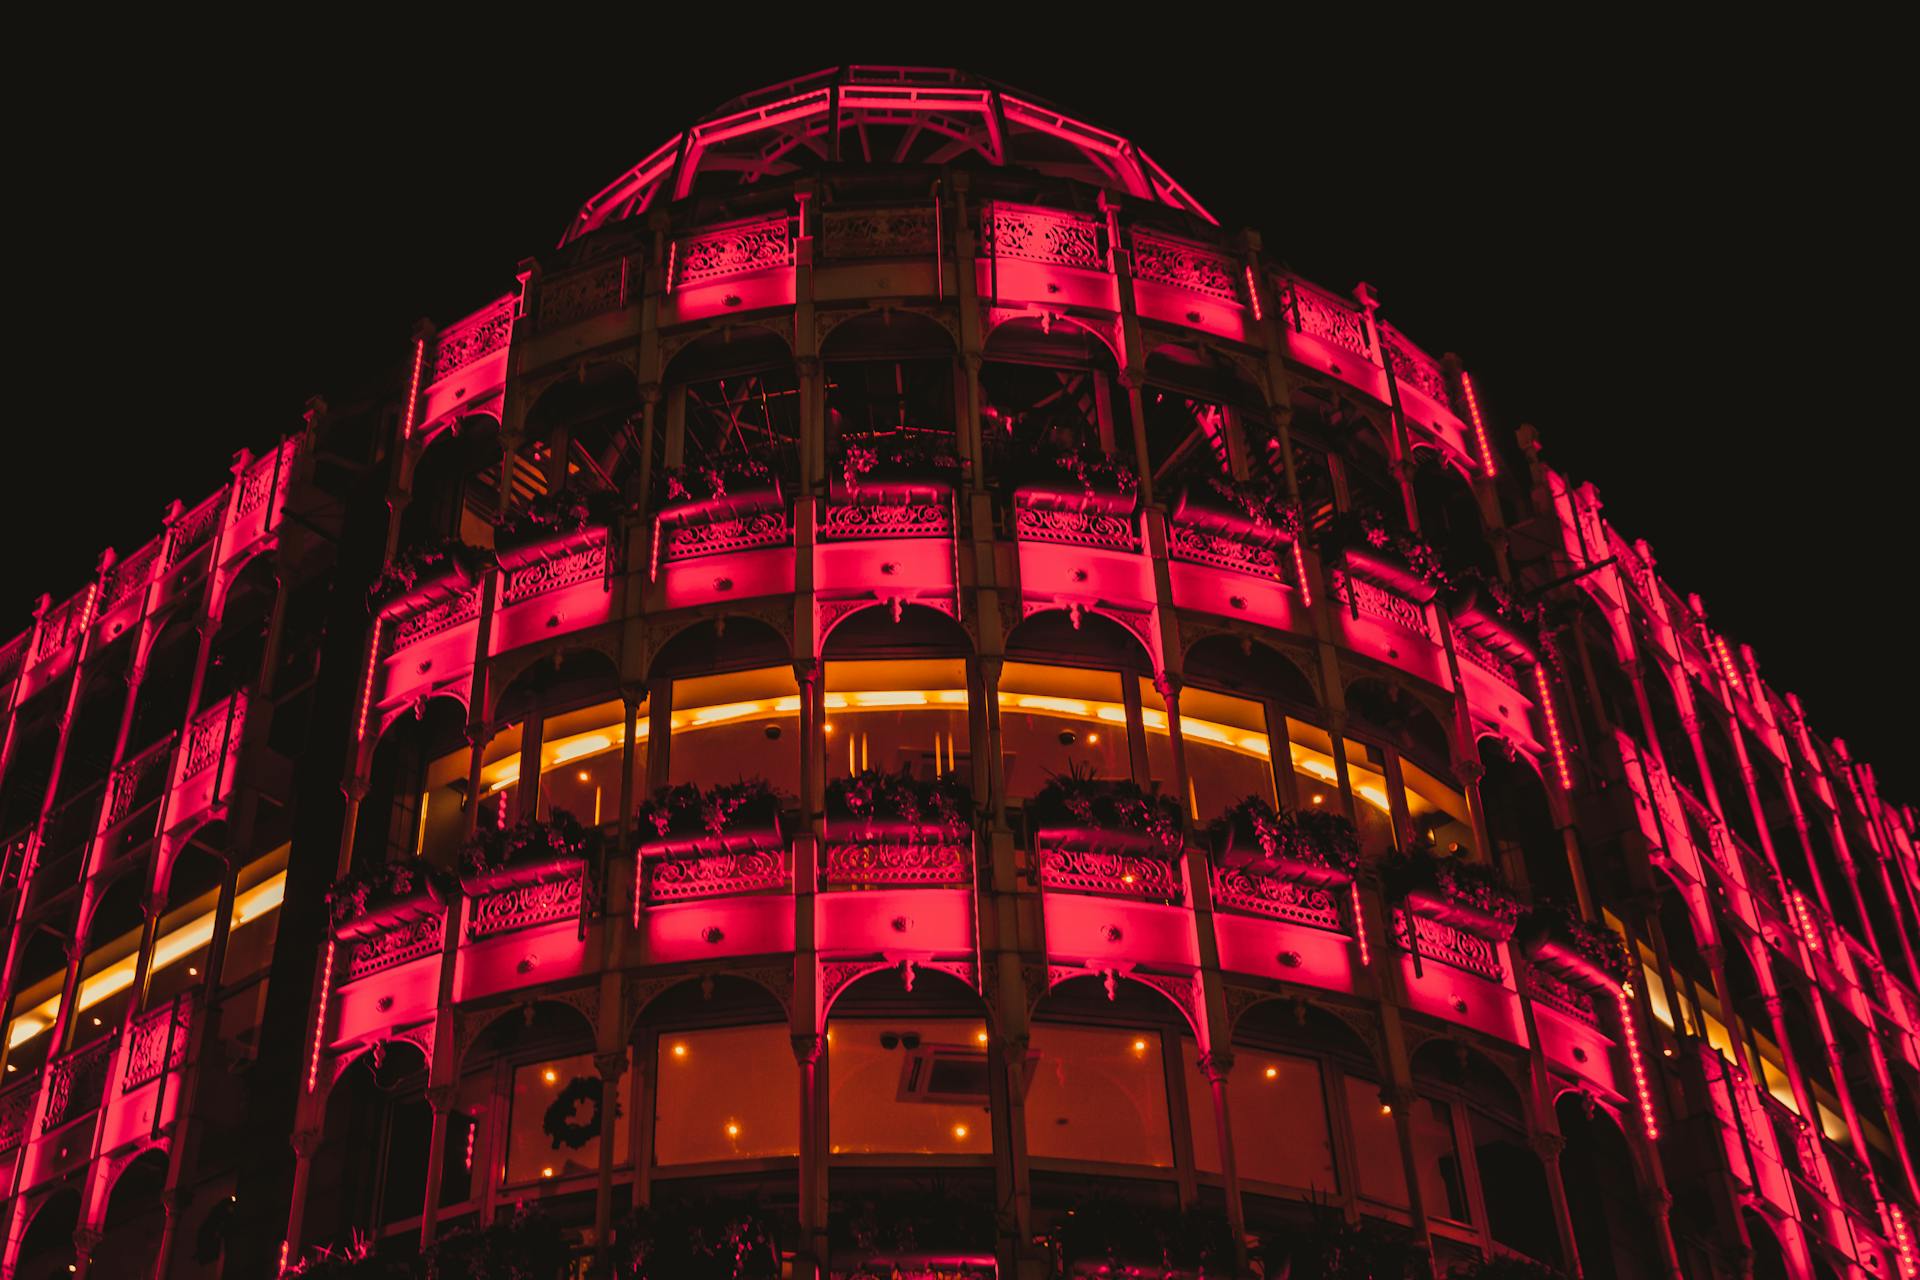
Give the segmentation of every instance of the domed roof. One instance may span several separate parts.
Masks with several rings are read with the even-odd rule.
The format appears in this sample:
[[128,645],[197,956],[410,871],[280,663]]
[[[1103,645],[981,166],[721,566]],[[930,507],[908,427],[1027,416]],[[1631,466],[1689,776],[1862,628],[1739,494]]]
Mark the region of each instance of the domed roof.
[[898,66],[850,66],[830,69],[738,97],[670,139],[584,204],[560,243],[701,190],[779,180],[816,164],[836,162],[938,165],[959,161],[1025,168],[1156,201],[1213,222],[1212,216],[1141,150],[1125,138],[1074,119],[1035,98],[957,70]]

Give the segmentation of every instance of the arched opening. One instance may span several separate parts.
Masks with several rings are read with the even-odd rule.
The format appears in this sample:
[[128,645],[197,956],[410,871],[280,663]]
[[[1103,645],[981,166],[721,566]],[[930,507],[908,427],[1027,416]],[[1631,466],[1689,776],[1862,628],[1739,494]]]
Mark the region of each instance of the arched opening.
[[130,758],[182,728],[187,711],[200,636],[191,618],[178,617],[160,632],[148,654],[145,670],[137,690],[133,725],[126,753]]
[[[450,865],[461,831],[459,809],[467,783],[463,766],[457,781],[438,779],[432,766],[457,753],[464,756],[467,722],[466,709],[456,698],[431,698],[410,712],[403,712],[387,727],[375,747],[369,772],[368,791],[359,808],[353,850],[353,866],[360,871],[424,854],[442,866]],[[430,778],[439,784],[429,788]]]
[[34,1214],[23,1237],[13,1274],[17,1280],[63,1280],[76,1260],[73,1236],[78,1224],[80,1197],[76,1189],[64,1188],[52,1193]]
[[[494,525],[499,515],[499,470],[502,454],[498,421],[488,415],[472,415],[461,419],[429,442],[410,474],[408,501],[400,517],[399,551],[428,547],[450,539],[478,546],[492,546]],[[534,458],[515,458],[514,494],[519,500],[544,491],[546,484],[540,464],[545,458],[536,449]]]
[[278,587],[277,560],[264,554],[249,561],[229,587],[219,619],[219,628],[212,642],[200,702],[202,708],[212,707],[241,690],[251,689],[258,682]]
[[1063,610],[1048,610],[1030,616],[1010,633],[998,685],[1002,744],[1008,798],[1022,801],[1039,793],[1052,775],[1077,771],[1108,779],[1134,779],[1137,773],[1129,736],[1140,717],[1137,711],[1140,684],[1154,673],[1151,657],[1134,634],[1107,617],[1087,612],[1076,617]]
[[1753,1280],[1791,1280],[1793,1275],[1774,1229],[1760,1214],[1749,1208],[1742,1211],[1752,1252],[1753,1264]]
[[676,355],[667,370],[669,434],[667,459],[678,458],[682,466],[723,468],[732,462],[751,458],[766,462],[788,486],[797,478],[799,447],[799,389],[792,352],[785,342],[764,328],[747,326],[698,339]]
[[91,1003],[88,989],[97,974],[135,958],[141,940],[145,916],[143,905],[148,882],[142,868],[133,868],[109,884],[93,908],[86,925],[79,1001],[71,1025],[70,1042],[76,1049],[118,1032],[134,996],[131,985],[122,986],[103,997],[94,995]]
[[104,1214],[102,1239],[93,1250],[91,1268],[103,1276],[135,1275],[150,1267],[156,1255],[165,1221],[162,1200],[169,1160],[166,1150],[152,1147],[134,1158],[115,1180]]
[[[64,711],[65,688],[56,682],[54,686],[42,691],[14,710],[13,749],[8,753],[4,775],[0,777],[0,831],[8,832],[7,845],[26,838],[27,829],[37,820],[46,797],[53,759],[57,749],[60,718]],[[18,871],[17,864],[9,862],[9,870]]]
[[1347,709],[1351,715],[1405,754],[1410,754],[1437,768],[1444,768],[1451,757],[1448,733],[1432,709],[1397,683],[1373,677],[1363,677],[1352,682],[1346,689]]
[[1549,898],[1573,908],[1579,900],[1563,838],[1554,823],[1548,794],[1540,777],[1529,764],[1516,758],[1500,739],[1481,738],[1478,753],[1484,771],[1480,786],[1489,837],[1504,864],[1524,869],[1527,884],[1535,898]]
[[[504,824],[526,818],[548,819],[557,811],[567,812],[586,826],[610,828],[619,820],[626,710],[616,665],[603,651],[568,649],[540,656],[514,676],[493,700],[493,736],[482,749],[478,825]],[[464,789],[470,757],[458,749],[435,764],[428,778],[431,787]],[[644,711],[636,721],[635,783],[644,779],[647,743]],[[434,790],[432,804],[445,821],[458,818],[453,795]],[[537,767],[529,785],[529,765]]]
[[1718,710],[1710,705],[1699,709],[1698,719],[1703,747],[1720,805],[1722,816],[1732,831],[1756,854],[1762,849],[1761,840],[1748,790],[1740,769],[1733,742]]
[[1905,1186],[1905,1171],[1893,1141],[1892,1119],[1884,1104],[1867,1031],[1844,1010],[1834,1016],[1834,1047],[1838,1053],[1843,1080],[1857,1117],[1872,1169],[1881,1186],[1889,1191]]
[[[1658,662],[1649,661],[1643,669],[1642,679],[1661,756],[1672,777],[1704,803],[1707,792],[1701,778],[1698,759],[1691,740],[1686,732],[1672,685],[1664,669]],[[1641,723],[1636,713],[1616,722],[1637,731]],[[1609,665],[1603,661],[1599,666]]]
[[884,453],[893,451],[935,457],[955,457],[956,352],[950,333],[935,321],[915,313],[889,310],[862,314],[835,325],[820,346],[825,378],[827,449],[829,458],[838,458],[848,446],[857,445]]
[[[1373,857],[1393,847],[1431,849],[1446,855],[1472,857],[1475,851],[1473,827],[1464,792],[1451,778],[1449,737],[1438,716],[1425,702],[1395,682],[1363,676],[1349,684],[1345,696],[1355,733],[1365,737],[1348,737],[1344,744],[1355,818],[1364,852]],[[1397,772],[1409,828],[1395,831],[1392,775]]]
[[855,612],[833,627],[823,647],[826,712],[824,728],[829,779],[849,776],[871,769],[897,773],[904,770],[923,780],[949,774],[972,778],[970,687],[967,658],[972,646],[964,629],[946,614],[921,606],[906,606],[896,618],[890,609],[880,606]]
[[[1553,1266],[1560,1263],[1560,1245],[1544,1170],[1528,1141],[1523,1100],[1510,1078],[1485,1056],[1454,1041],[1431,1041],[1415,1052],[1410,1066],[1419,1095],[1411,1125],[1423,1204],[1429,1213],[1469,1224],[1483,1207],[1487,1232],[1497,1243]],[[1478,1178],[1477,1199],[1464,1183],[1462,1150],[1470,1147]]]
[[1658,1227],[1645,1210],[1632,1156],[1625,1137],[1611,1114],[1578,1094],[1563,1094],[1555,1109],[1565,1145],[1560,1156],[1560,1167],[1582,1272],[1590,1280],[1655,1280],[1663,1274],[1654,1248]]
[[82,793],[96,794],[113,763],[113,755],[127,696],[127,670],[134,641],[128,634],[89,659],[90,669],[76,703],[56,795],[56,804],[61,804]]
[[[644,451],[642,436],[642,397],[633,373],[621,365],[597,364],[545,389],[528,413],[525,430],[534,447],[532,461],[546,469],[549,487],[570,483],[589,489],[626,493],[630,481],[637,480]],[[556,474],[547,461],[555,456],[565,460]]]
[[1498,564],[1481,515],[1480,505],[1468,478],[1446,462],[1436,450],[1417,448],[1413,451],[1413,484],[1423,539],[1436,549],[1449,566],[1476,570],[1491,580],[1497,576]]
[[[217,908],[220,886],[226,875],[226,863],[213,851],[225,842],[226,828],[222,825],[201,829],[175,859],[169,875],[161,922],[161,936]],[[167,963],[155,966],[150,972],[146,1008],[154,1008],[202,985],[211,931],[207,941],[182,954],[165,956]]]
[[[1391,1115],[1382,1113],[1377,1069],[1371,1050],[1345,1022],[1317,1005],[1297,1000],[1268,1000],[1247,1010],[1232,1029],[1235,1059],[1228,1109],[1238,1176],[1243,1186],[1250,1229],[1277,1233],[1297,1220],[1297,1201],[1336,1202],[1350,1179],[1358,1193],[1387,1203],[1406,1204],[1404,1173]],[[1218,1139],[1209,1087],[1195,1066],[1188,1066],[1189,1092],[1197,1170],[1205,1174],[1219,1170]],[[1352,1167],[1342,1172],[1337,1158],[1336,1117],[1345,1112],[1351,1137]]]
[[988,479],[1006,479],[1015,464],[1044,447],[1066,446],[1098,451],[1133,460],[1134,442],[1127,398],[1116,386],[1117,366],[1110,350],[1089,332],[1071,324],[1019,319],[1000,324],[989,334],[979,378],[983,403],[983,462]]
[[704,787],[758,778],[766,780],[780,796],[798,797],[800,789],[799,685],[788,641],[764,621],[726,616],[695,624],[675,635],[661,649],[652,663],[652,685],[658,697],[664,684],[671,699],[667,711],[671,736],[664,744],[666,757],[663,781],[670,785],[690,783]]
[[31,931],[22,947],[18,968],[20,976],[9,1020],[9,1038],[25,1036],[6,1051],[6,1083],[13,1084],[26,1079],[52,1056],[53,1009],[46,1006],[60,997],[68,967],[67,937],[44,920],[36,925],[21,925]]
[[423,1209],[432,1111],[426,1099],[427,1064],[421,1051],[408,1041],[392,1041],[360,1054],[335,1081],[328,1095],[322,1141],[312,1160],[306,1232],[313,1241],[338,1247],[349,1242],[356,1231],[374,1240],[381,1252],[411,1253],[416,1238],[403,1233],[390,1240],[388,1229],[417,1218]]
[[1376,421],[1363,410],[1355,409],[1346,414],[1331,460],[1337,468],[1338,483],[1344,483],[1348,498],[1347,509],[1377,512],[1392,528],[1405,528],[1405,500],[1392,474],[1386,427]]
[[1142,398],[1151,471],[1155,492],[1170,498],[1186,484],[1233,473],[1231,435],[1239,428],[1248,447],[1263,446],[1271,433],[1265,425],[1261,394],[1230,369],[1213,360],[1208,353],[1179,345],[1166,345],[1149,352]]
[[1270,646],[1250,638],[1216,635],[1201,639],[1188,649],[1183,663],[1186,680],[1249,697],[1272,699],[1293,708],[1311,709],[1320,705],[1316,689],[1298,661]]
[[1814,867],[1835,921],[1854,938],[1865,941],[1869,938],[1861,913],[1861,895],[1856,890],[1854,878],[1842,861],[1834,833],[1835,816],[1811,790],[1803,787],[1798,790]]

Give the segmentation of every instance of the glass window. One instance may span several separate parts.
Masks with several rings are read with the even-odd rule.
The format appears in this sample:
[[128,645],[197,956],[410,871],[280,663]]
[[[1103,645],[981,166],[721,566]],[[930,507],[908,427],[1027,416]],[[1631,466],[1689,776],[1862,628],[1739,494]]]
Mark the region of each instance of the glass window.
[[985,1023],[979,1020],[833,1019],[829,1026],[830,1144],[834,1154],[990,1154],[992,1139]]
[[[1243,1179],[1332,1193],[1338,1186],[1319,1064],[1312,1060],[1236,1047],[1236,1064],[1229,1094],[1229,1115],[1239,1176]],[[1197,1066],[1197,1043],[1183,1039],[1196,1168],[1203,1172],[1220,1172],[1217,1132],[1210,1085]]]
[[1167,1100],[1159,1032],[1035,1023],[1031,1030],[1032,1074],[1025,1107],[1029,1152],[1034,1157],[1168,1168],[1173,1164]]
[[[1188,777],[1187,795],[1181,799],[1196,824],[1209,823],[1248,795],[1257,795],[1271,804],[1275,802],[1270,745],[1263,706],[1257,702],[1190,687],[1180,693],[1180,720]],[[1165,704],[1151,680],[1141,678],[1142,721],[1149,749],[1149,765],[1157,790],[1166,790],[1171,786],[1172,764]]]
[[[1394,843],[1389,800],[1384,772],[1384,758],[1380,750],[1348,738],[1344,741],[1349,777],[1354,792],[1352,812],[1363,853],[1370,857],[1380,856],[1392,848]],[[1334,803],[1333,791],[1337,784],[1337,769],[1333,758],[1331,738],[1327,731],[1288,716],[1286,723],[1290,755],[1302,806]]]
[[1407,804],[1416,842],[1445,853],[1470,857],[1474,850],[1473,828],[1464,795],[1457,789],[1417,766],[1402,756],[1401,766]]
[[792,667],[782,666],[674,681],[668,772],[669,784],[691,782],[706,786],[758,776],[766,778],[781,795],[796,796],[799,791],[798,685]]
[[659,1037],[655,1118],[655,1161],[665,1166],[797,1155],[799,1124],[799,1073],[785,1023],[733,1028],[663,1033]]
[[1406,1208],[1409,1202],[1396,1122],[1391,1112],[1381,1100],[1379,1083],[1361,1077],[1345,1076],[1343,1085],[1353,1136],[1359,1188],[1361,1195],[1388,1205]]
[[601,1081],[591,1052],[522,1066],[513,1069],[507,1140],[506,1184],[515,1185],[598,1173],[601,1145],[611,1127],[616,1164],[627,1158],[629,1128],[622,1115],[603,1116],[600,1106]]
[[1294,776],[1295,801],[1301,808],[1330,806],[1338,810],[1336,773],[1331,753],[1331,741],[1326,731],[1288,716],[1285,721],[1290,763]]
[[963,658],[907,661],[843,661],[826,665],[825,722],[829,778],[845,777],[869,768],[897,772],[904,767],[923,780],[970,768],[967,681]]
[[998,688],[1008,795],[1019,800],[1038,794],[1051,775],[1079,767],[1100,777],[1122,779],[1133,776],[1127,742],[1127,720],[1119,673],[1006,661]]
[[1411,1123],[1413,1143],[1423,1205],[1428,1213],[1462,1222],[1471,1221],[1450,1106],[1445,1103],[1422,1098],[1415,1101]]
[[[617,699],[547,719],[543,727],[539,808],[544,818],[557,809],[571,813],[580,822],[593,827],[618,822],[621,791],[621,765],[623,754],[625,703]],[[636,723],[636,798],[644,793],[648,721],[644,702]]]

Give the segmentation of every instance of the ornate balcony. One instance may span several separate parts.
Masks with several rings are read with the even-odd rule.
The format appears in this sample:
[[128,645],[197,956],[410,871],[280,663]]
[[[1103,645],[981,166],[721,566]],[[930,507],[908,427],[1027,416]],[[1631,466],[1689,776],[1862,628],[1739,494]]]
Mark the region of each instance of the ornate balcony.
[[26,1140],[34,1106],[38,1099],[39,1077],[36,1073],[0,1092],[0,1156],[18,1149]]
[[53,1132],[96,1112],[102,1101],[117,1037],[107,1036],[51,1064],[47,1080],[47,1098],[40,1128],[41,1135]]
[[762,781],[722,785],[705,791],[688,783],[662,792],[643,805],[637,823],[643,835],[637,852],[639,892],[646,903],[666,903],[758,893],[787,888],[791,883],[791,859],[781,827],[779,797]]
[[167,1005],[149,1012],[132,1023],[128,1034],[121,1092],[129,1093],[179,1069],[185,1063],[194,1011],[191,993],[184,993]]

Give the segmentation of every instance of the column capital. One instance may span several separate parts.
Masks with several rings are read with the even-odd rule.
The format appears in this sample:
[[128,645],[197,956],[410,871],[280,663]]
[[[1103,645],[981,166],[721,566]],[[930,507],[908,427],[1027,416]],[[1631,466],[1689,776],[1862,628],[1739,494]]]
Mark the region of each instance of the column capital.
[[1529,1143],[1536,1156],[1544,1163],[1551,1164],[1556,1163],[1567,1145],[1565,1137],[1557,1132],[1542,1130],[1530,1134]]
[[603,1082],[610,1083],[616,1082],[624,1075],[629,1065],[627,1053],[623,1050],[595,1054],[594,1060],[596,1069]]
[[1204,1077],[1211,1083],[1224,1083],[1234,1066],[1235,1058],[1231,1051],[1218,1049],[1201,1054],[1197,1060],[1197,1064]]
[[451,1111],[457,1092],[456,1086],[449,1084],[429,1086],[426,1092],[426,1099],[437,1117],[444,1116]]
[[310,1159],[320,1146],[322,1138],[322,1131],[316,1128],[296,1130],[291,1136],[290,1143],[297,1157],[302,1160]]
[[1177,710],[1177,702],[1184,683],[1182,677],[1176,673],[1161,671],[1154,676],[1154,688],[1169,705],[1169,709]]
[[90,1226],[83,1225],[75,1229],[72,1238],[77,1254],[84,1258],[90,1258],[104,1236],[103,1232]]
[[793,1034],[791,1038],[792,1048],[797,1061],[802,1065],[811,1065],[817,1062],[824,1049],[825,1039],[823,1035],[815,1034]]

